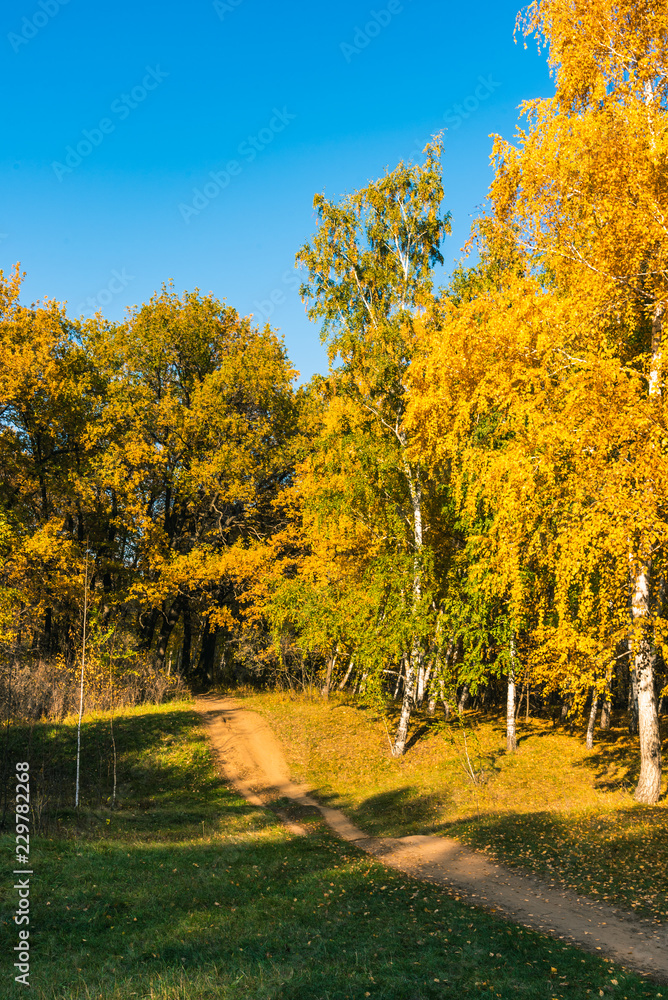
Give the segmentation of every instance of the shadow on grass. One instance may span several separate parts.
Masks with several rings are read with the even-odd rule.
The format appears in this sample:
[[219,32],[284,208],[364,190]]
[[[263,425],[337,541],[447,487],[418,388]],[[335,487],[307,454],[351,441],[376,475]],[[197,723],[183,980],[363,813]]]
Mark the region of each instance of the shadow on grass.
[[[39,723],[28,726],[15,725],[9,732],[8,757],[11,762],[27,760],[30,764],[32,821],[34,829],[43,833],[71,825],[82,832],[108,822],[114,787],[114,762],[116,767],[116,792],[114,815],[119,816],[127,812],[136,831],[169,829],[176,836],[182,828],[208,818],[211,804],[224,784],[212,769],[209,743],[194,709],[163,706],[115,716],[113,726],[113,742],[109,717],[84,720],[81,730],[80,810],[74,810],[77,736],[76,724]],[[6,791],[11,795],[15,782],[13,766],[8,775]],[[184,784],[184,769],[189,776]]]
[[491,850],[494,856],[505,863],[533,873],[549,881],[553,880],[601,901],[620,904],[630,910],[666,922],[668,915],[668,813],[664,807],[639,807],[630,805],[613,811],[587,810],[565,814],[554,812],[484,814],[479,818],[446,823],[441,828],[441,833],[456,837],[474,848]]
[[[605,791],[613,791],[621,788],[632,790],[638,781],[640,766],[640,757],[638,737],[629,735],[628,727],[623,721],[608,730],[596,730],[593,750],[576,765],[594,772],[596,788]],[[663,716],[660,720],[660,729],[662,741],[668,740],[668,720]]]
[[[405,879],[327,833],[311,810],[297,814],[309,823],[310,837],[291,837],[266,811],[254,808],[228,790],[214,772],[211,753],[195,713],[186,707],[163,707],[116,718],[119,779],[124,789],[123,810],[91,818],[91,810],[82,810],[68,836],[37,836],[33,854],[40,887],[34,898],[32,989],[38,1000],[75,1000],[100,996],[112,1000],[149,995],[159,1000],[225,1000],[240,996],[276,1000],[353,1000],[368,995],[390,1000],[429,1000],[447,995],[487,996],[489,983],[500,997],[542,997],[551,995],[552,942],[455,901],[437,887]],[[73,778],[73,727],[36,727],[13,735],[13,752],[24,750],[29,736],[31,765],[48,760],[70,782]],[[607,981],[606,964],[565,946],[559,956],[559,968],[578,986],[571,992],[560,985],[560,995],[575,998]],[[95,753],[108,754],[108,719],[87,721],[82,743],[86,795],[96,788]],[[408,788],[368,800],[377,814],[408,807],[425,820],[426,804]],[[7,912],[0,924],[1,942],[10,955],[16,931]],[[643,985],[633,977],[624,977],[624,995],[631,1000],[644,996]],[[25,991],[8,979],[8,998],[23,996]]]

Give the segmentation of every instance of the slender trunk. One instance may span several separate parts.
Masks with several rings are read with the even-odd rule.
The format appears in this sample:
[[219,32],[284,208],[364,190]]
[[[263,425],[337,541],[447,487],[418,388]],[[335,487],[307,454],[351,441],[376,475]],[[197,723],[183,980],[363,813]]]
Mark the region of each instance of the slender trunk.
[[113,724],[114,720],[114,704],[113,681],[113,656],[110,656],[110,729],[113,758],[113,785],[111,801],[111,810],[115,808],[117,788],[117,754]]
[[329,697],[333,667],[335,658],[330,655],[327,659],[327,665],[325,682],[321,690],[321,694],[327,700]]
[[653,654],[648,625],[650,597],[649,566],[643,565],[635,573],[632,606],[632,612],[636,631],[634,645],[634,666],[637,682],[638,727],[641,761],[640,774],[634,797],[639,803],[654,804],[659,801],[661,778],[661,746],[654,680]]
[[192,639],[192,623],[189,600],[184,597],[183,604],[183,641],[181,653],[181,667],[183,675],[187,677],[190,673],[191,667]]
[[592,701],[588,724],[586,736],[586,745],[587,749],[593,749],[594,736],[594,732],[599,700],[599,696],[598,692],[594,690],[592,693]]
[[[661,744],[654,679],[654,661],[650,635],[651,601],[651,561],[642,546],[636,551],[640,558],[632,561],[633,580],[631,606],[633,624],[634,652],[633,662],[637,678],[638,724],[641,763],[639,779],[634,795],[636,801],[646,804],[653,804],[659,801],[661,778]],[[661,367],[664,303],[657,302],[653,313],[649,396],[661,396]],[[648,101],[653,101],[651,87],[648,91]]]
[[429,694],[428,707],[428,715],[433,716],[435,712],[437,697],[437,678],[434,673],[431,678],[431,681],[428,693]]
[[393,696],[393,700],[396,701],[398,695],[402,680],[404,676],[406,659],[402,657],[400,668],[397,674],[397,680]]
[[600,729],[605,731],[610,729],[612,705],[609,692],[607,692],[601,709],[600,724]]
[[633,666],[630,673],[627,704],[629,733],[632,737],[638,734],[638,676],[635,666]]
[[424,699],[425,689],[427,679],[424,664],[420,663],[417,674],[417,680],[416,703],[417,705],[421,705]]
[[340,683],[339,682],[338,689],[339,691],[343,690],[348,682],[353,669],[354,661],[354,656],[351,656],[349,664],[345,675]]
[[81,667],[79,717],[78,716],[77,739],[76,771],[75,794],[75,807],[79,807],[80,771],[81,731],[81,725],[83,712],[84,692],[84,684],[86,653],[87,627],[88,599],[88,543],[86,543],[85,568],[84,597],[83,620]]
[[154,662],[157,669],[163,670],[169,638],[178,619],[180,610],[179,602],[178,598],[176,599],[167,613],[163,613],[163,620],[154,658]]
[[[415,623],[422,594],[422,559],[423,537],[422,510],[422,490],[419,467],[414,472],[404,458],[403,464],[411,500],[413,528],[413,582],[412,593],[413,605],[411,611]],[[407,665],[400,719],[392,751],[393,756],[399,756],[404,753],[411,713],[415,696],[416,680],[422,666],[423,655],[420,640],[417,634],[414,634],[409,659]]]
[[530,686],[531,685],[527,684],[526,689],[526,711],[525,720],[528,724],[529,721],[530,709]]
[[602,704],[599,724],[601,730],[609,730],[610,728],[612,705],[612,688],[615,666],[614,661],[608,669],[606,676],[606,685],[603,697],[603,704]]
[[411,656],[406,658],[406,663],[403,701],[400,719],[392,751],[392,756],[399,756],[404,754],[414,695],[416,675],[415,665],[418,655],[414,649]]
[[510,662],[507,685],[507,718],[506,722],[507,736],[507,752],[514,752],[517,748],[515,713],[516,692],[515,673],[515,636],[512,632],[510,642]]
[[467,708],[469,701],[469,697],[470,693],[468,684],[464,683],[461,688],[459,697],[458,702],[457,709],[460,714]]
[[218,637],[220,633],[220,629],[216,627],[212,627],[210,621],[207,619],[202,637],[197,673],[202,683],[215,682],[215,656]]

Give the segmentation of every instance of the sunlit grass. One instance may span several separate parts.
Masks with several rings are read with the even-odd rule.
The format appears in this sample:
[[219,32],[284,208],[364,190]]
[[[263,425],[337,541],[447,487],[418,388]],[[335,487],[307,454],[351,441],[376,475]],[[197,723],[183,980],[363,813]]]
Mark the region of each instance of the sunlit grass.
[[[119,807],[112,812],[107,802],[110,789],[103,767],[110,749],[108,718],[87,719],[83,731],[83,791],[86,808],[77,815],[69,802],[74,772],[72,726],[40,726],[12,732],[12,756],[21,749],[39,771],[40,760],[51,780],[58,777],[63,787],[43,786],[64,805],[43,812],[44,830],[33,843],[33,863],[31,995],[42,1000],[127,1000],[131,997],[175,1000],[246,998],[254,1000],[417,1000],[447,996],[522,998],[579,998],[600,993],[629,1000],[656,996],[660,989],[607,962],[459,903],[439,888],[404,878],[330,835],[314,812],[294,807],[294,815],[311,831],[306,839],[289,835],[271,813],[253,807],[229,792],[215,772],[206,739],[189,704],[131,711],[117,720]],[[10,916],[11,882],[2,884],[2,948],[9,955],[17,937]],[[11,998],[25,995],[6,967],[0,995]],[[11,836],[1,838],[9,856]]]
[[270,693],[247,693],[247,704],[265,715],[281,738],[294,775],[309,782],[323,799],[344,809],[369,834],[395,836],[429,832],[456,836],[497,858],[599,899],[621,904],[662,922],[668,920],[668,812],[664,799],[658,807],[638,807],[631,798],[638,767],[637,741],[630,739],[621,721],[610,732],[598,733],[595,749],[587,752],[582,733],[571,734],[546,719],[519,720],[519,750],[511,756],[505,752],[504,717],[466,713],[467,745],[472,762],[483,771],[481,784],[474,784],[467,775],[462,735],[458,724],[417,715],[412,730],[417,736],[402,759],[390,757],[387,728],[381,715],[336,696],[326,703],[322,698]]

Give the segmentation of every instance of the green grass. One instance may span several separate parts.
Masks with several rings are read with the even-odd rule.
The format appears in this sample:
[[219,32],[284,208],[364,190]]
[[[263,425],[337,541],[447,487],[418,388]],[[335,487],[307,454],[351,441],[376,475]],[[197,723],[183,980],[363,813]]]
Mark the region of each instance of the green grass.
[[668,812],[665,795],[658,807],[640,807],[631,799],[638,768],[637,741],[630,739],[620,718],[610,732],[597,733],[595,750],[587,752],[582,733],[571,734],[547,720],[519,721],[519,751],[509,756],[505,751],[505,723],[503,717],[466,714],[467,746],[474,768],[483,768],[482,784],[476,785],[466,776],[463,734],[458,724],[417,714],[407,755],[396,760],[389,755],[388,731],[381,715],[338,696],[330,700],[275,693],[247,694],[246,704],[266,716],[282,741],[294,775],[310,783],[322,800],[343,809],[365,832],[380,836],[438,833],[459,838],[504,863],[530,871],[566,887],[624,907],[661,923],[668,921]]
[[[292,809],[311,832],[306,839],[289,835],[270,813],[254,808],[229,791],[216,774],[206,740],[188,703],[129,711],[116,721],[120,791],[119,808],[112,813],[106,804],[110,725],[104,716],[87,720],[83,729],[83,809],[77,815],[70,804],[74,774],[72,725],[13,728],[10,760],[30,759],[37,783],[54,804],[42,806],[42,832],[31,841],[34,875],[31,904],[31,995],[42,1000],[125,1000],[130,997],[181,1000],[248,998],[255,1000],[419,1000],[439,997],[574,998],[603,995],[631,999],[660,996],[664,990],[617,966],[458,902],[439,888],[401,877],[330,835],[313,811]],[[9,956],[18,936],[10,917],[16,900],[7,875],[2,888],[2,953]],[[11,998],[25,995],[5,963],[0,994]],[[6,832],[1,839],[8,858],[14,842]]]

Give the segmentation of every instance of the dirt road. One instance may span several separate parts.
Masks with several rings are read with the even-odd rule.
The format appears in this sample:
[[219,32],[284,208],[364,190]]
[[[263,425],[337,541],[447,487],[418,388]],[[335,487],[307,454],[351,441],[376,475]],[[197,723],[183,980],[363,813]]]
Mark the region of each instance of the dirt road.
[[[267,722],[261,716],[244,708],[239,700],[229,697],[202,697],[196,703],[226,778],[249,802],[262,807],[279,798],[289,798],[302,805],[316,807],[333,831],[389,866],[423,880],[451,887],[460,898],[494,911],[508,919],[601,954],[664,981],[668,981],[668,927],[641,920],[630,914],[560,889],[490,862],[485,856],[467,848],[454,839],[437,836],[411,836],[400,838],[370,838],[341,812],[322,805],[309,795],[309,789],[292,781],[282,748]],[[307,830],[279,813],[289,830],[296,835],[306,835]]]

